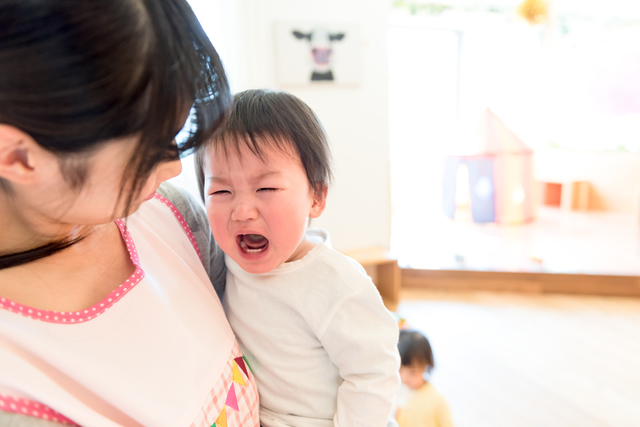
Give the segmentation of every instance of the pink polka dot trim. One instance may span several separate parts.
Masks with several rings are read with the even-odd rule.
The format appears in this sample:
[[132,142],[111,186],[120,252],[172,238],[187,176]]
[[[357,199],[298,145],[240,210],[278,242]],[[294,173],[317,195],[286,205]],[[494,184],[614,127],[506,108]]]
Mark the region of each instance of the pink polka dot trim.
[[22,414],[25,415],[43,419],[67,425],[80,427],[76,423],[47,406],[37,402],[25,399],[11,397],[0,394],[0,411]]
[[138,254],[131,236],[122,219],[114,221],[118,227],[125,243],[131,259],[136,268],[133,274],[123,283],[111,292],[105,299],[91,307],[83,310],[72,312],[61,312],[45,310],[41,310],[17,303],[6,298],[0,297],[0,308],[15,313],[37,320],[51,323],[68,324],[74,324],[86,322],[102,314],[138,284],[145,274],[140,267]]
[[174,215],[185,232],[189,240],[197,254],[202,261],[199,248],[192,232],[186,221],[175,206],[169,200],[165,198],[160,194],[156,193],[154,197],[157,201],[158,200],[170,208]]

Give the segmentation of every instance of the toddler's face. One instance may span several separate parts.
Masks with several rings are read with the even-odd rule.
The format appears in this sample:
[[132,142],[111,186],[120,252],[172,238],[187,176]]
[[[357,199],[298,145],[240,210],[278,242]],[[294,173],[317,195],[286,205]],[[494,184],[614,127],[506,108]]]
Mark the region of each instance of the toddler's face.
[[303,239],[309,217],[316,218],[323,212],[325,203],[324,198],[319,199],[309,184],[305,171],[297,155],[270,148],[265,149],[265,162],[243,147],[239,156],[232,148],[226,157],[223,152],[210,150],[204,161],[204,183],[206,207],[213,234],[221,249],[246,271],[255,274],[269,272],[281,264],[302,258],[314,245]]
[[417,389],[426,383],[424,376],[427,365],[419,363],[415,363],[408,366],[402,365],[400,368],[400,374],[401,382],[411,389]]

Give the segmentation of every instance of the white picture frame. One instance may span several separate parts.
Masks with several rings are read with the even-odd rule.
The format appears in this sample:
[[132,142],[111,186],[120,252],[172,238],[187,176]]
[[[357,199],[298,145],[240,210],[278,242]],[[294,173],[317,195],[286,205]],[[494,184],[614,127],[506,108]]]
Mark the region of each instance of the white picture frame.
[[299,23],[293,22],[277,22],[275,26],[276,67],[277,80],[280,86],[329,85],[358,85],[361,80],[361,44],[359,26],[354,24],[345,24],[314,22]]

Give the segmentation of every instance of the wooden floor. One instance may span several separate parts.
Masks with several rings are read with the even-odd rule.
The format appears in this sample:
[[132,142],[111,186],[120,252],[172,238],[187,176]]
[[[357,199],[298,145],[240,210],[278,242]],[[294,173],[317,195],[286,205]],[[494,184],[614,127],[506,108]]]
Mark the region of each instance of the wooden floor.
[[640,299],[609,297],[511,294],[474,292],[456,293],[427,290],[402,290],[398,311],[411,326],[424,332],[432,343],[436,360],[432,381],[450,403],[455,427],[640,427]]

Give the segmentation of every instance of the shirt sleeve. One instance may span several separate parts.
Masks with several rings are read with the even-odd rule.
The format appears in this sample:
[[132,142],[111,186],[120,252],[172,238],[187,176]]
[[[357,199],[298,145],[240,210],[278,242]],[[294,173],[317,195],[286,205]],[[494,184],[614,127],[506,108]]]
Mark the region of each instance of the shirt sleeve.
[[397,324],[384,306],[378,292],[371,283],[367,283],[347,297],[336,312],[320,339],[333,363],[337,366],[342,382],[338,389],[336,413],[334,417],[334,427],[385,427],[389,420],[394,396],[400,384],[399,373],[400,360],[397,348],[398,334]]
[[201,259],[217,294],[221,300],[225,289],[226,277],[226,266],[224,260],[224,254],[215,241],[212,235],[204,206],[187,191],[164,181],[158,189],[158,193],[173,203],[188,224],[199,248]]
[[60,427],[65,425],[63,424],[56,423],[52,421],[19,414],[0,411],[0,426],[7,427]]

